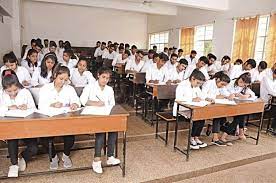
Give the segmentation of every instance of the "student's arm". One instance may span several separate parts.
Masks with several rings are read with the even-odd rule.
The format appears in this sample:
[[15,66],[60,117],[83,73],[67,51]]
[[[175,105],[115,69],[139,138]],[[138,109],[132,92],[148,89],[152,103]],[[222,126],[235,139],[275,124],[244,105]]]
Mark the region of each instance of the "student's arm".
[[263,81],[262,79],[263,84],[267,90],[268,93],[273,96],[276,96],[276,84],[274,84],[274,82],[270,79],[267,77],[263,77]]
[[26,98],[27,103],[26,104],[28,109],[36,109],[35,103],[33,98],[29,90],[26,89],[25,91],[27,92],[24,92],[25,94],[24,98],[25,96]]
[[31,78],[30,74],[26,68],[22,67],[24,74],[24,81],[23,79],[22,83],[24,86],[29,86],[31,83]]
[[77,108],[81,106],[79,97],[78,96],[75,90],[72,86],[69,86],[69,91],[68,91],[70,94],[70,107],[72,110],[76,110]]
[[184,101],[191,102],[192,100],[192,98],[187,95],[187,92],[192,92],[190,91],[189,91],[188,87],[187,87],[181,83],[181,84],[178,85],[176,89],[176,97],[175,101]]
[[99,49],[98,48],[95,50],[94,57],[96,57],[97,59]]
[[115,106],[115,101],[114,92],[113,88],[110,88],[110,94],[108,100],[108,106]]
[[39,77],[40,73],[38,68],[36,69],[35,70],[32,76],[31,80],[31,84],[32,86],[36,86],[39,85]]
[[47,88],[48,85],[44,85],[41,89],[40,87],[39,96],[38,109],[46,109],[50,107],[51,106],[51,102],[52,100],[50,95],[49,97],[49,90]]
[[93,76],[91,72],[90,71],[86,71],[88,80],[88,84],[91,84],[95,82],[96,80]]
[[152,70],[150,67],[146,72],[146,77],[145,75],[146,79],[146,83],[150,83],[152,80]]
[[112,63],[113,68],[116,64],[118,59],[117,55],[113,60]]

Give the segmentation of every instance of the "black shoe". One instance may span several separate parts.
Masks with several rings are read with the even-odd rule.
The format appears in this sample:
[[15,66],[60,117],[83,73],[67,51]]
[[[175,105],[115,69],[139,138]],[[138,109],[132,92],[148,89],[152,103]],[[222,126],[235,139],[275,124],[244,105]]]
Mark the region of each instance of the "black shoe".
[[223,147],[227,146],[223,141],[219,140],[215,141],[212,141],[212,144],[222,147],[225,146]]
[[210,135],[212,131],[211,129],[212,125],[208,124],[207,126],[206,133],[207,136],[211,136]]

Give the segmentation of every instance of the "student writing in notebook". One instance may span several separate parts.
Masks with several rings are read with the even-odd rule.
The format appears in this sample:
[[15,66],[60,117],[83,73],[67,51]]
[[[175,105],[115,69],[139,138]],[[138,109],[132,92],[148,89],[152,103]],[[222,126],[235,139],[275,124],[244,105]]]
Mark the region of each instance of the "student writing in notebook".
[[178,58],[177,54],[173,53],[172,53],[170,57],[170,60],[166,62],[165,67],[169,70],[177,66],[178,64],[177,60]]
[[[82,94],[80,98],[82,105],[87,106],[92,106],[112,108],[115,104],[114,93],[113,88],[107,85],[108,82],[112,74],[110,69],[105,67],[103,67],[98,70],[98,80],[92,84],[87,85],[84,89]],[[93,171],[100,174],[103,172],[101,162],[101,152],[104,145],[104,143],[105,133],[96,133],[95,146],[95,152],[94,159],[92,165]],[[107,160],[107,165],[116,165],[120,163],[120,160],[114,157],[114,155],[115,145],[118,134],[117,132],[110,132],[108,133]]]
[[[34,101],[30,92],[22,86],[13,70],[5,70],[2,74],[2,80],[3,92],[1,97],[2,99],[1,104],[0,102],[1,107],[5,107],[9,110],[19,110],[36,109]],[[30,161],[32,157],[37,154],[37,138],[29,138],[27,139],[22,139],[26,145],[26,149],[20,153],[18,151],[18,143],[19,139],[8,140],[8,151],[10,159],[12,165],[9,168],[8,177],[18,177],[18,172],[26,170],[26,162]]]
[[142,61],[142,59],[144,55],[143,51],[139,50],[135,53],[134,59],[131,59],[130,57],[129,63],[128,61],[125,68],[125,72],[127,73],[131,73],[140,72],[142,69],[144,65],[144,61]]
[[[177,87],[176,90],[176,94],[175,101],[192,102],[197,102],[204,101],[205,97],[200,87],[202,86],[205,81],[205,77],[203,73],[197,69],[195,69],[187,80],[182,81]],[[203,148],[207,146],[207,144],[203,142],[199,139],[200,136],[205,123],[205,120],[201,120],[197,121],[194,121],[193,123],[191,135],[191,149],[198,149]],[[177,108],[177,103],[174,103],[173,110],[173,115],[176,116]],[[181,111],[190,110],[188,109],[180,106],[179,109]]]
[[209,62],[208,58],[204,56],[202,56],[197,60],[199,61],[195,64],[189,64],[189,60],[188,62],[188,66],[185,73],[184,78],[185,79],[189,78],[194,69],[199,69],[204,75],[206,80],[209,80],[209,76],[207,71],[206,66]]
[[[70,77],[70,73],[69,69],[65,66],[58,66],[55,70],[53,74],[53,78],[51,83],[45,85],[40,89],[39,96],[39,101],[38,108],[43,111],[44,110],[48,110],[51,108],[59,108],[68,107],[72,110],[75,110],[80,107],[80,102],[76,92],[74,88],[68,84],[69,79]],[[72,167],[72,162],[70,158],[70,153],[71,149],[74,144],[74,138],[73,134],[68,136],[63,136],[64,142],[64,152],[62,158],[64,168],[68,168]],[[59,159],[55,150],[54,144],[52,142],[52,160],[50,163],[50,170],[54,170],[58,169],[58,165]],[[44,138],[44,144],[48,149],[49,140],[53,140],[53,136],[48,138]]]
[[146,71],[146,83],[159,84],[157,83],[164,82],[166,73],[167,73],[167,68],[165,66],[165,61],[163,56],[160,56],[160,58],[156,63],[152,64],[150,68]]
[[252,82],[261,82],[263,78],[264,77],[265,77],[267,67],[267,63],[265,61],[261,61],[258,66],[257,69],[256,67],[252,73]]
[[73,59],[71,58],[73,54],[73,52],[70,48],[69,50],[64,50],[63,55],[63,59],[61,63],[62,65],[68,67],[69,69],[70,70],[74,68],[77,64],[77,60],[75,59]]
[[182,59],[178,61],[178,65],[175,67],[174,67],[167,71],[167,73],[165,75],[165,80],[166,84],[170,84],[172,83],[176,84],[181,82],[185,79],[184,78],[185,71],[188,65],[188,61],[187,60],[183,58],[184,59]]

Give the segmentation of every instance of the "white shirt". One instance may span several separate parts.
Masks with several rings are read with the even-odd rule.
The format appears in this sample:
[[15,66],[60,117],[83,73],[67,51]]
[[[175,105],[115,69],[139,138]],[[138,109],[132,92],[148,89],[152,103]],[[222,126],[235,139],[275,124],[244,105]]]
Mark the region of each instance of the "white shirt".
[[105,51],[107,51],[107,49],[102,50],[101,47],[99,47],[95,50],[94,57],[97,57],[102,56]]
[[[199,97],[203,99],[204,99],[204,97],[203,93],[199,87],[192,87],[191,83],[188,78],[187,80],[182,81],[177,87],[176,90],[176,96],[175,101],[182,101],[190,102],[194,99],[193,98]],[[177,103],[175,102],[173,108],[173,115],[176,116],[177,110]],[[187,108],[180,106],[179,109],[181,111],[188,110]]]
[[127,58],[123,60],[122,58],[122,54],[118,54],[113,60],[112,62],[112,66],[115,66],[117,64],[126,64],[129,60],[129,58]]
[[33,66],[31,63],[29,67],[28,62],[27,60],[22,60],[21,62],[21,66],[27,69],[31,76],[32,76],[34,71],[35,71],[36,68],[38,68],[38,63],[37,66]]
[[24,88],[22,89],[20,89],[15,99],[11,99],[9,95],[4,91],[2,93],[2,100],[1,107],[3,104],[6,108],[7,107],[14,105],[18,106],[23,104],[27,105],[27,108],[30,109],[34,109],[36,108],[35,105],[33,98],[29,90],[28,90]]
[[202,87],[202,91],[206,99],[207,98],[216,99],[216,96],[219,95],[223,95],[228,96],[228,94],[225,87],[221,88],[218,88],[216,83],[216,79],[214,79],[206,81]]
[[90,84],[96,81],[91,72],[89,71],[84,71],[82,75],[80,73],[78,70],[78,68],[73,68],[70,72],[71,77],[71,81],[74,86],[77,87],[84,87],[88,84]]
[[172,64],[170,60],[166,62],[164,66],[167,67],[168,71],[169,70],[173,68],[177,68],[175,67],[179,64],[178,63],[177,61],[175,64]]
[[69,70],[70,70],[76,67],[78,61],[75,59],[69,59],[68,63],[67,61],[66,63],[64,60],[61,62],[62,66],[65,66],[69,68]]
[[113,106],[115,105],[115,101],[113,88],[107,85],[106,85],[102,91],[101,87],[99,85],[98,81],[88,85],[84,88],[82,93],[80,97],[80,100],[83,106],[85,106],[88,101],[88,100],[95,101],[101,101],[105,103],[105,106]]
[[105,50],[102,56],[103,59],[114,60],[117,55],[117,54],[114,50],[111,54],[107,49],[106,52]]
[[195,65],[196,64],[198,60],[197,57],[196,57],[192,59],[190,56],[191,55],[186,55],[185,58],[188,62],[188,65]]
[[49,108],[51,104],[58,102],[62,103],[63,105],[63,107],[65,107],[74,103],[78,104],[80,107],[80,101],[75,90],[72,86],[68,85],[65,84],[62,88],[60,92],[57,91],[54,86],[54,82],[46,84],[40,89],[39,96],[39,102],[38,107],[40,110]]
[[228,63],[223,65],[222,66],[221,61],[216,60],[213,65],[212,71],[214,74],[220,71],[225,71],[223,72],[228,73],[230,68],[230,64]]
[[265,77],[267,70],[270,70],[270,68],[262,71],[263,72],[259,72],[258,69],[259,68],[253,68],[251,74],[252,72],[252,77],[251,75],[252,79],[252,82],[261,81],[262,81],[263,77]]
[[39,67],[37,68],[36,68],[32,76],[31,81],[31,85],[34,86],[43,85],[49,83],[50,83],[52,74],[52,71],[49,72],[46,78],[42,77],[41,74],[41,68]]
[[[188,66],[185,73],[184,78],[184,79],[188,79],[194,70],[195,68],[196,70],[196,65],[194,64],[190,64],[192,65],[188,65]],[[210,80],[208,79],[210,78],[208,73],[206,67],[202,67],[198,70],[201,71],[204,75],[206,80]]]
[[177,71],[177,67],[174,67],[169,70],[167,70],[165,77],[165,82],[167,82],[169,80],[173,81],[178,80],[183,81],[184,79],[185,70],[184,70],[180,72]]
[[[27,81],[29,82],[31,81],[31,77],[30,74],[27,69],[21,66],[17,66],[16,73],[17,76],[20,83],[21,83],[22,85],[23,81]],[[8,69],[5,65],[1,67],[1,74],[2,76],[2,72],[7,69]]]
[[163,66],[159,69],[158,70],[157,65],[156,63],[152,65],[153,66],[149,68],[146,73],[146,82],[149,82],[151,80],[158,80],[159,82],[163,82],[165,80],[165,76],[167,71],[167,68]]
[[147,72],[149,68],[150,69],[153,65],[154,64],[152,59],[147,59],[144,64],[143,68],[142,68],[141,72]]
[[178,57],[177,61],[179,61],[184,58],[185,58],[183,55],[179,57]]
[[268,103],[270,96],[268,95],[276,96],[276,79],[273,79],[273,74],[271,69],[270,68],[268,72],[267,70],[267,74],[266,76],[262,78],[260,85],[260,95],[261,99],[263,99],[265,103]]
[[252,98],[253,96],[254,98],[255,94],[251,89],[247,87],[246,90],[245,88],[235,85],[235,81],[237,80],[233,80],[226,86],[226,90],[227,94],[224,95],[229,96],[231,94],[237,94],[241,93],[244,89],[245,89],[245,95],[246,94],[250,94]]
[[140,61],[137,65],[135,61],[136,60],[129,60],[129,63],[128,61],[125,68],[126,72],[128,70],[133,70],[137,72],[140,72],[142,68],[144,65],[144,61],[140,60]]
[[42,52],[44,55],[48,53],[49,51],[49,47],[44,47],[42,50]]
[[231,80],[238,78],[243,72],[242,65],[233,65],[230,70],[229,72],[229,76]]

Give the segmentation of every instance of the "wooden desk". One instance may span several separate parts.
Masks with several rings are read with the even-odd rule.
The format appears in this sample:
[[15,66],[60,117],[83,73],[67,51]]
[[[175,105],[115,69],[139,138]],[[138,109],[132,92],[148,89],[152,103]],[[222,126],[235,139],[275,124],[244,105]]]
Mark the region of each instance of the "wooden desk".
[[120,65],[122,66],[117,67],[119,66],[114,66],[114,71],[119,75],[127,74],[125,72],[125,65]]
[[[177,101],[177,113],[175,130],[174,145],[174,149],[179,151],[186,155],[186,159],[188,160],[189,158],[190,150],[190,146],[191,132],[193,121],[218,118],[224,117],[228,117],[242,115],[252,114],[259,113],[261,114],[260,123],[258,127],[257,137],[249,137],[251,138],[255,140],[256,140],[256,145],[258,144],[259,136],[261,129],[261,128],[263,121],[264,107],[264,103],[261,99],[257,99],[257,100],[253,102],[251,101],[242,101],[238,100],[236,101],[237,105],[212,104],[204,107],[198,107],[184,104],[184,103]],[[188,136],[188,141],[186,150],[182,150],[176,146],[177,142],[177,134],[178,130],[179,116],[187,116],[187,112],[189,117],[190,115],[189,131]],[[179,106],[182,106],[187,108],[190,110],[186,111],[179,111]]]
[[135,103],[137,91],[137,86],[140,85],[144,85],[146,82],[146,78],[145,80],[146,73],[140,72],[132,72],[134,73],[129,73],[129,81],[132,82],[133,92],[132,90],[133,106],[135,106]]
[[81,111],[50,117],[35,113],[25,118],[9,118],[5,117],[0,119],[0,140],[20,139],[27,138],[50,137],[55,136],[76,135],[96,133],[107,132],[123,132],[123,150],[122,173],[125,177],[125,167],[126,145],[127,117],[128,119],[129,113],[125,109],[118,105],[113,107],[110,116],[80,115]]

